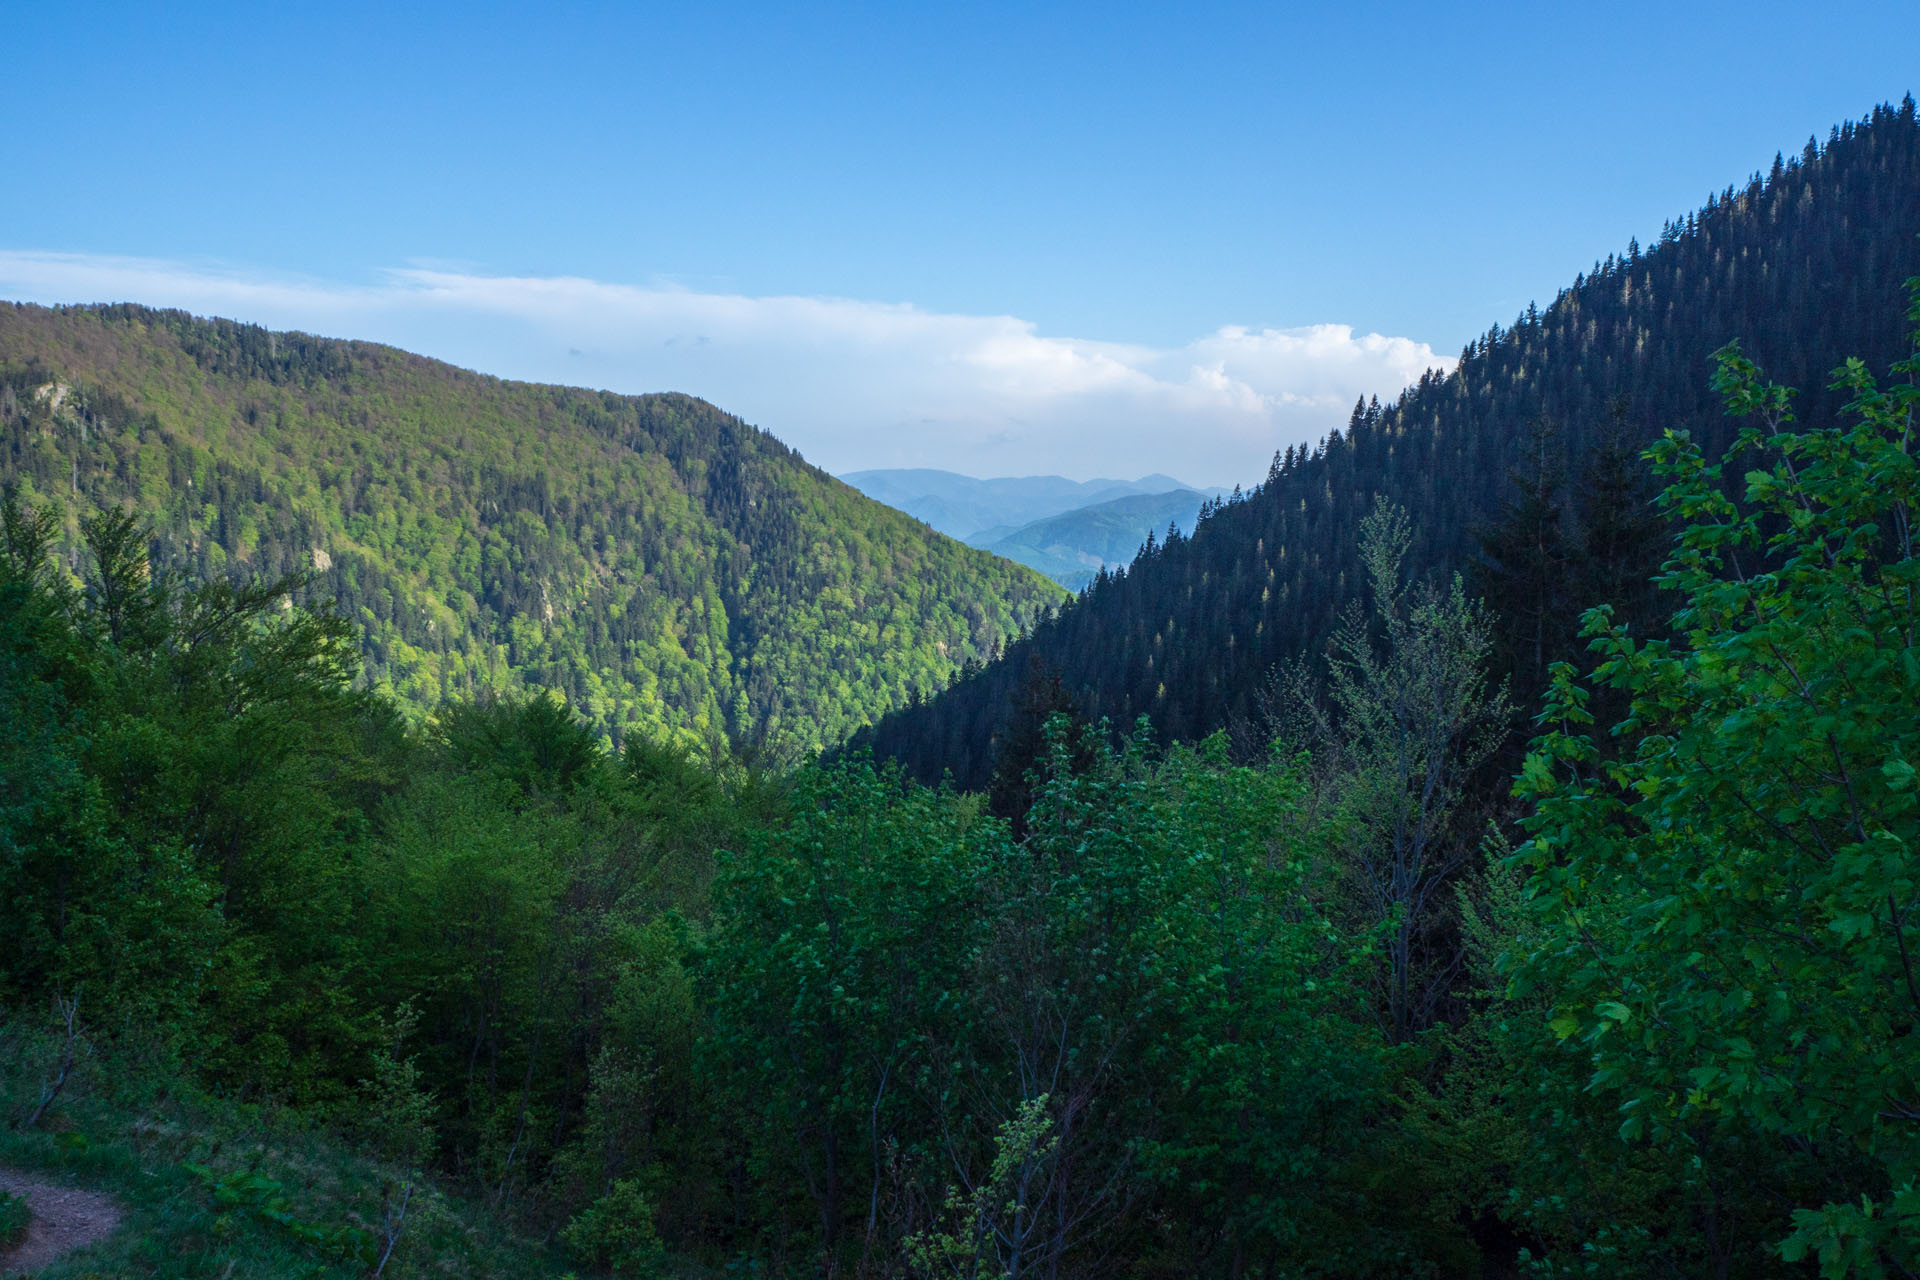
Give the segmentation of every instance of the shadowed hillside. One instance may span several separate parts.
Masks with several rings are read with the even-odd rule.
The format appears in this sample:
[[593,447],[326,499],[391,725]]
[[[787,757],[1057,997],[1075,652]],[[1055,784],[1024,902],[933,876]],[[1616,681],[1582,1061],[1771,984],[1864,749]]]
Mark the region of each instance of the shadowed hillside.
[[1832,369],[1851,354],[1880,369],[1902,354],[1903,281],[1920,272],[1920,134],[1910,99],[1834,132],[1670,225],[1651,248],[1636,244],[1579,276],[1553,300],[1470,343],[1453,374],[1427,377],[1392,404],[1358,406],[1347,429],[1311,449],[1287,449],[1257,490],[1212,510],[1193,533],[1146,552],[1125,572],[1096,578],[1079,599],[1002,657],[927,703],[889,716],[863,740],[926,780],[950,770],[964,787],[984,786],[993,765],[993,740],[1034,666],[1054,672],[1089,712],[1127,723],[1145,713],[1167,739],[1191,739],[1237,719],[1258,720],[1257,690],[1274,665],[1321,647],[1336,618],[1362,586],[1355,550],[1358,522],[1381,495],[1405,507],[1414,522],[1413,562],[1429,573],[1465,568],[1474,549],[1473,530],[1496,517],[1541,423],[1548,425],[1573,468],[1611,431],[1640,446],[1667,429],[1688,430],[1716,457],[1734,431],[1710,385],[1711,353],[1736,338],[1774,380],[1804,388],[1801,416],[1816,421],[1845,398],[1822,390]]

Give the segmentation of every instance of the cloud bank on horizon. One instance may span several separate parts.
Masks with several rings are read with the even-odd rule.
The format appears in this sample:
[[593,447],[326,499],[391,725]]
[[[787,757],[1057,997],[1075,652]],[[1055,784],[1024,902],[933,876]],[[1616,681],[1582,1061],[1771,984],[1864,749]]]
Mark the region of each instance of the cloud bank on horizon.
[[1279,330],[1226,326],[1174,348],[1041,335],[1032,323],[1010,316],[942,314],[913,306],[827,297],[758,297],[560,277],[505,277],[428,264],[384,271],[369,285],[284,277],[174,261],[35,251],[0,251],[0,297],[48,304],[129,301],[331,336],[378,341],[502,377],[638,392],[674,390],[699,396],[770,431],[831,472],[923,465],[977,475],[1056,473],[1077,477],[1166,472],[1194,484],[1249,483],[1261,479],[1274,452],[1342,427],[1357,396],[1392,396],[1427,370],[1452,368],[1424,342],[1325,324]]

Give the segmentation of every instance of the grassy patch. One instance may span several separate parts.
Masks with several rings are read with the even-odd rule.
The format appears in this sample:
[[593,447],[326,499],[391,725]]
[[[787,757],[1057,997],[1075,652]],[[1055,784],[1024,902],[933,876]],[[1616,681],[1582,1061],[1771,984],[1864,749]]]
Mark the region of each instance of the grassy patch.
[[[47,1280],[78,1280],[93,1275],[183,1280],[211,1277],[318,1280],[367,1276],[387,1246],[396,1209],[406,1209],[383,1278],[500,1276],[504,1280],[553,1280],[567,1269],[556,1249],[513,1236],[480,1207],[462,1200],[436,1181],[368,1158],[337,1137],[278,1107],[206,1097],[161,1064],[102,1054],[91,1059],[34,1131],[11,1128],[36,1104],[52,1044],[14,1024],[0,1024],[0,1163],[48,1180],[99,1190],[116,1198],[128,1213],[122,1228],[106,1241],[63,1258],[40,1273]],[[0,1202],[0,1228],[9,1220],[10,1206]]]

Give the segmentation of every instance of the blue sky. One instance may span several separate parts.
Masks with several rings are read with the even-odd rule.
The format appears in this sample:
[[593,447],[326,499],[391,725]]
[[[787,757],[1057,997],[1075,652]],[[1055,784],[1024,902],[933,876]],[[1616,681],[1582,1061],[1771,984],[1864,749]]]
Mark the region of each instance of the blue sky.
[[1202,484],[1255,479],[1275,447],[1324,434],[1359,390],[1386,393],[1606,255],[1842,120],[1919,87],[1920,3],[1477,5],[443,6],[18,5],[8,14],[0,155],[10,194],[0,211],[0,295],[46,301],[128,298],[402,345],[510,376],[696,392],[759,422],[834,470],[893,465],[1084,475],[1164,470]]

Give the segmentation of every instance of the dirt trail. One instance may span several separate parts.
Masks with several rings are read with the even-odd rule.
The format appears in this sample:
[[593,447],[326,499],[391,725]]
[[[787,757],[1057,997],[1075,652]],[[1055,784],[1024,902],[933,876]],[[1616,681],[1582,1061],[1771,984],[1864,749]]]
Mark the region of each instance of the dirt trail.
[[0,1191],[26,1198],[32,1216],[23,1240],[11,1248],[0,1248],[0,1277],[31,1275],[64,1254],[100,1240],[117,1228],[124,1215],[119,1205],[108,1196],[44,1181],[0,1166]]

